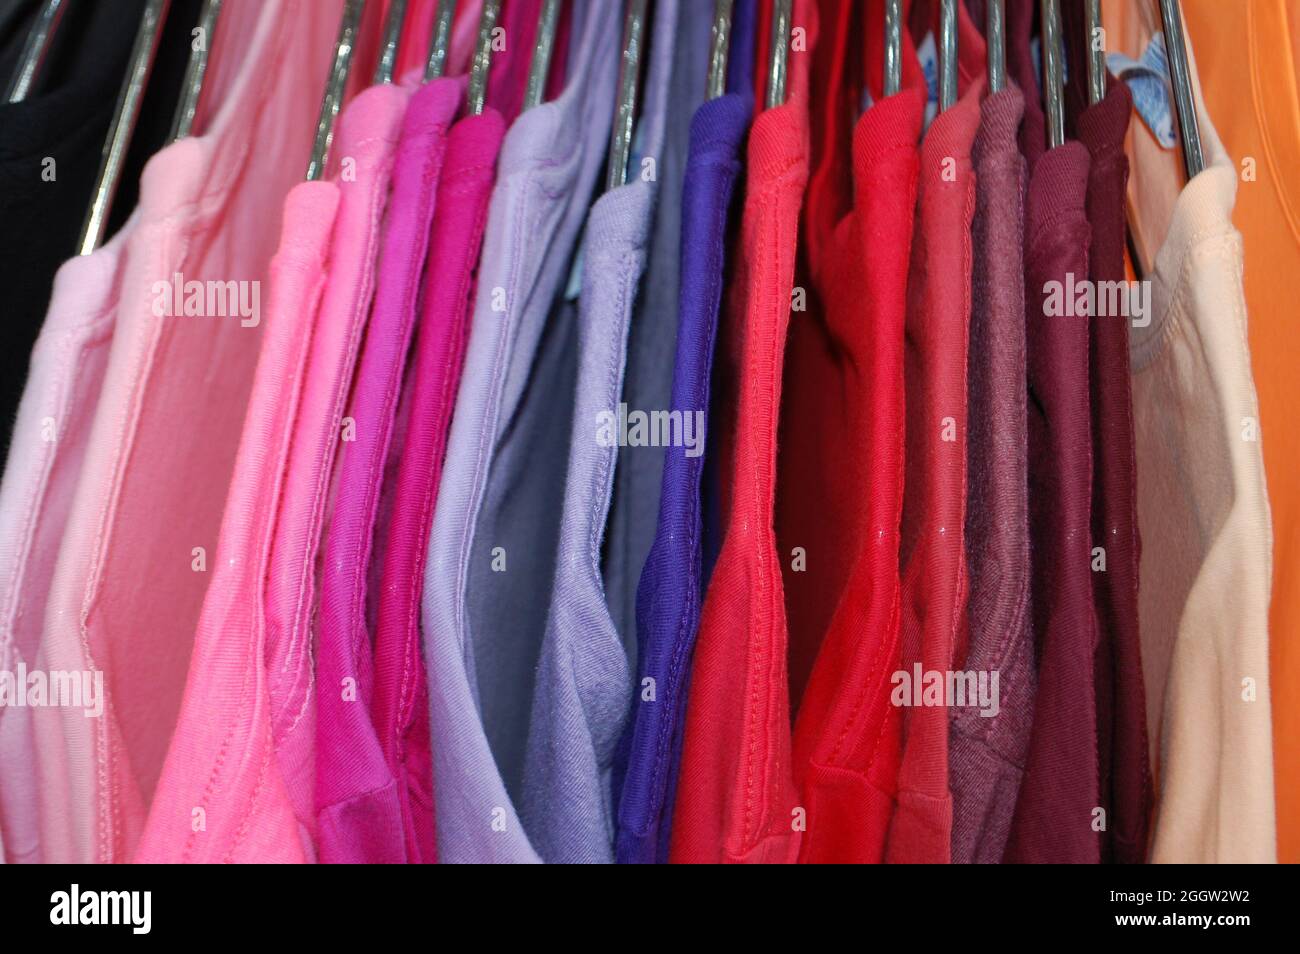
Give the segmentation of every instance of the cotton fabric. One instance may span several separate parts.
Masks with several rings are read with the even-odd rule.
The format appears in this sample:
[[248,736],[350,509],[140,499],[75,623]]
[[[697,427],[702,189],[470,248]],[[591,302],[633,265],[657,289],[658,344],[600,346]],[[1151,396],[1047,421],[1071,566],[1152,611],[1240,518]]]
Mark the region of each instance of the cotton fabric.
[[[405,362],[416,316],[417,298],[449,128],[462,99],[462,81],[446,78],[432,81],[411,96],[394,159],[390,213],[385,226],[378,283],[350,402],[349,416],[355,423],[355,439],[343,445],[339,462],[338,486],[322,576],[316,677],[321,685],[316,722],[317,810],[330,818],[319,830],[323,861],[428,862],[436,857],[427,752],[408,760],[400,731],[382,737],[370,711],[374,696],[371,629],[367,598],[385,467],[390,453]],[[344,700],[344,679],[352,679],[350,699]]]
[[857,14],[851,6],[823,2],[824,27],[813,72],[814,102],[825,99],[829,108],[812,110],[814,168],[804,223],[811,277],[809,313],[792,319],[786,359],[777,490],[776,526],[789,622],[791,700],[795,707],[794,772],[807,816],[800,861],[879,862],[897,787],[899,712],[888,700],[889,680],[898,663],[898,522],[902,504],[903,338],[908,250],[911,241],[925,82],[910,42],[903,43],[903,91],[873,104],[852,128],[838,117],[853,114],[863,76],[877,96],[883,71],[883,46],[865,26],[883,13],[883,4],[869,4]]
[[955,863],[998,863],[1003,855],[1023,773],[1031,726],[1037,676],[1030,616],[1030,547],[1028,523],[1024,239],[1026,167],[1015,141],[1024,109],[1022,92],[1013,85],[987,96],[981,107],[981,123],[971,151],[976,180],[976,206],[973,224],[972,306],[969,332],[966,544],[970,576],[967,610],[968,643],[965,655],[955,654],[954,667],[967,672],[998,674],[997,713],[987,713],[973,700],[950,709],[949,780],[953,805],[951,860]]
[[1090,155],[1081,143],[1068,142],[1044,153],[1031,175],[1026,210],[1025,240],[1026,326],[1029,393],[1029,475],[1033,621],[1040,673],[1029,752],[1005,859],[1014,862],[1098,863],[1102,841],[1095,816],[1099,795],[1094,657],[1098,638],[1092,593],[1091,518],[1092,458],[1088,376],[1088,314],[1049,313],[1050,286],[1077,282],[1088,273],[1089,227],[1085,208]]
[[[301,3],[233,4],[223,9],[222,26],[243,57],[212,89],[216,112],[201,136],[177,143],[150,161],[142,183],[138,228],[128,242],[110,356],[49,593],[39,659],[46,669],[104,671],[105,717],[87,720],[79,711],[42,709],[35,712],[43,803],[42,832],[52,861],[129,861],[176,722],[197,619],[217,547],[217,533],[260,339],[258,328],[238,316],[156,316],[165,299],[155,284],[175,280],[264,282],[274,236],[265,229],[298,171],[288,168],[282,156],[308,154],[315,93],[277,80],[269,61],[303,72],[324,71],[334,44],[327,24],[304,29]],[[191,801],[180,816],[167,818],[189,835]]]
[[411,376],[405,443],[396,475],[388,546],[382,571],[375,649],[377,678],[374,708],[377,722],[383,727],[390,763],[403,762],[410,767],[404,772],[424,803],[431,806],[428,699],[418,626],[424,565],[446,447],[448,427],[465,352],[478,259],[498,153],[505,130],[521,102],[526,73],[520,65],[520,51],[532,49],[529,29],[535,28],[539,11],[537,0],[513,4],[504,14],[501,28],[523,42],[494,56],[484,112],[460,119],[448,134],[447,153],[438,187],[437,206],[427,256],[422,303]]
[[[259,380],[268,384],[251,395],[241,452],[256,462],[268,446],[283,448],[273,467],[249,463],[251,495],[274,513],[274,523],[263,537],[248,539],[236,522],[226,559],[262,570],[236,604],[253,619],[220,619],[224,594],[213,584],[202,622],[214,626],[214,655],[252,642],[253,682],[266,696],[246,706],[253,711],[244,746],[256,754],[265,775],[252,794],[237,774],[218,795],[196,787],[221,770],[221,757],[200,744],[170,760],[169,795],[199,806],[209,797],[213,810],[246,825],[257,818],[258,837],[245,846],[241,835],[190,840],[186,847],[196,858],[216,859],[248,849],[257,861],[314,860],[319,827],[323,852],[335,830],[335,816],[316,810],[314,749],[316,692],[311,623],[315,589],[314,574],[334,453],[338,445],[343,403],[373,294],[376,250],[399,125],[410,91],[393,85],[369,89],[347,106],[339,118],[335,147],[354,162],[356,176],[306,190],[306,209],[322,211],[323,234],[302,210],[281,247],[294,249],[276,260],[285,279],[285,311],[297,310],[296,341],[268,352],[259,365]],[[176,739],[187,741],[196,723],[209,721],[214,699],[231,690],[193,670]],[[273,441],[263,441],[259,426],[279,429]],[[233,498],[226,511],[258,509]],[[193,754],[199,755],[198,765],[186,764]],[[301,259],[294,259],[301,236]]]
[[[720,391],[730,412],[712,425],[722,432],[720,460],[725,533],[703,606],[691,678],[682,761],[673,821],[670,859],[676,863],[795,862],[800,838],[794,824],[798,798],[792,778],[785,612],[774,526],[778,421],[785,339],[789,323],[800,210],[809,172],[809,58],[816,47],[818,10],[809,0],[795,0],[791,24],[803,29],[807,48],[790,50],[786,102],[759,114],[751,127],[742,232],[715,361]],[[760,26],[771,12],[769,3],[760,5]],[[757,49],[763,50],[767,27],[761,25]]]
[[[908,274],[904,351],[906,461],[899,551],[901,668],[915,684],[918,674],[947,673],[967,644],[966,618],[967,572],[963,533],[965,521],[967,402],[966,352],[971,308],[971,224],[975,206],[975,178],[970,161],[984,89],[978,31],[963,17],[964,34],[958,45],[965,53],[959,65],[959,100],[932,120],[921,148],[916,225]],[[902,713],[902,753],[898,776],[898,803],[886,837],[885,860],[899,863],[948,863],[951,849],[952,803],[948,782],[948,701],[906,706]]]
[[[0,490],[0,671],[15,673],[20,665],[33,666],[39,649],[47,597],[78,474],[85,457],[95,404],[106,370],[124,247],[136,221],[132,220],[94,254],[72,258],[57,273],[50,308],[31,357],[31,365],[12,441],[19,452],[8,460]],[[0,763],[7,767],[0,775],[0,825],[5,861],[35,863],[42,861],[39,814],[41,803],[31,709],[7,705],[0,708]]]
[[[337,680],[326,680],[313,648],[316,576],[336,452],[347,440],[343,418],[352,377],[373,301],[384,213],[399,132],[411,89],[387,84],[368,89],[349,103],[339,118],[334,149],[350,164],[348,174],[339,173],[337,210],[327,258],[326,280],[311,333],[311,348],[294,384],[301,388],[301,402],[289,430],[290,447],[285,467],[262,607],[271,713],[271,739],[306,845],[318,840],[322,858],[334,861],[341,830],[347,830],[349,806],[331,801],[333,775],[316,779],[316,700],[329,695],[331,704],[342,692]],[[264,400],[277,400],[271,395],[257,395]]]
[[523,113],[505,136],[488,213],[463,373],[447,442],[446,465],[438,491],[424,579],[421,616],[428,681],[439,860],[452,863],[494,862],[533,863],[540,861],[519,819],[517,797],[527,716],[549,589],[565,459],[555,449],[567,446],[573,375],[573,330],[564,307],[555,307],[604,157],[613,110],[618,12],[610,3],[575,3],[568,81],[559,97]]
[[[637,692],[615,763],[614,800],[617,806],[615,855],[620,863],[666,863],[680,757],[690,666],[704,588],[704,454],[691,454],[686,447],[670,447],[665,454],[657,528],[637,589],[637,687],[652,679],[657,689],[652,700]],[[750,122],[755,2],[746,0],[734,6],[726,94],[699,106],[692,118],[681,199],[680,298],[671,390],[671,409],[684,415],[699,415],[707,433],[712,362],[719,308],[726,279],[727,244],[733,197],[742,169],[740,150]]]
[[[328,181],[297,184],[285,201],[282,242],[271,265],[271,290],[264,338],[241,442],[241,448],[223,521],[217,566],[196,631],[195,650],[181,716],[136,858],[139,862],[204,861],[304,862],[313,856],[312,846],[305,842],[284,777],[275,765],[271,729],[267,623],[261,603],[275,541],[276,519],[291,451],[293,427],[302,398],[302,378],[309,357],[313,326],[326,283],[330,236],[340,202],[339,188]],[[258,760],[228,764],[223,752],[258,750]],[[203,827],[191,831],[194,808]]]
[[[1102,548],[1106,567],[1092,576],[1098,640],[1094,666],[1098,728],[1099,807],[1105,812],[1106,827],[1101,840],[1102,863],[1141,863],[1145,858],[1152,798],[1138,620],[1139,561],[1130,372],[1128,353],[1128,320],[1113,314],[1111,304],[1099,293],[1126,279],[1127,218],[1124,204],[1129,164],[1122,148],[1134,106],[1126,85],[1108,76],[1106,94],[1097,104],[1089,104],[1087,70],[1070,72],[1065,92],[1067,121],[1091,155],[1086,205],[1090,228],[1089,277],[1098,293],[1089,327],[1089,370],[1093,453],[1092,546]],[[1087,21],[1082,0],[1072,0],[1061,7],[1069,61],[1086,62]]]
[[[710,20],[706,9],[667,0],[656,5],[642,112],[627,184],[607,192],[591,207],[583,247],[583,282],[578,315],[578,370],[555,577],[535,685],[523,781],[523,820],[541,857],[548,862],[613,862],[614,823],[612,777],[615,748],[630,706],[634,631],[631,596],[655,525],[663,447],[618,447],[593,426],[620,407],[652,409],[666,406],[671,378],[678,262],[676,206],[681,187],[680,153],[672,155],[689,122],[690,105],[702,99]],[[648,265],[650,273],[638,308],[638,286]],[[655,177],[637,173],[653,161]],[[669,210],[659,215],[656,204],[663,198]]]
[[[1232,224],[1238,170],[1224,150],[1200,94],[1195,47],[1187,45],[1205,161],[1203,173],[1184,185],[1179,152],[1160,149],[1141,123],[1131,123],[1128,137],[1130,222],[1144,272],[1152,283],[1152,320],[1146,328],[1130,328],[1139,528],[1143,543],[1139,608],[1148,726],[1156,801],[1149,857],[1152,862],[1273,862],[1277,857],[1272,744],[1269,657],[1270,634],[1268,626],[1273,540],[1262,449],[1269,436],[1258,431],[1260,411],[1251,374],[1241,235]],[[1160,26],[1158,17],[1108,4],[1103,8],[1115,49],[1140,52]]]

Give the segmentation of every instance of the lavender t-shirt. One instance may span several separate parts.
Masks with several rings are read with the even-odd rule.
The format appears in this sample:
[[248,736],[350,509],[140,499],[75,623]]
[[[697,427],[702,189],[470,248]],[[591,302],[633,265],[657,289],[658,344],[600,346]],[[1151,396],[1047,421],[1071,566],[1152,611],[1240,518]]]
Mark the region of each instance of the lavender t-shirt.
[[477,297],[430,538],[422,602],[423,639],[428,671],[439,861],[451,863],[534,863],[540,861],[514,809],[532,684],[550,590],[563,476],[573,365],[571,336],[555,303],[569,271],[570,258],[595,187],[613,113],[619,27],[617,4],[575,3],[568,80],[560,97],[525,112],[510,128],[501,151],[481,256]]
[[[687,135],[691,110],[677,108],[703,99],[711,7],[674,0],[660,0],[655,9],[645,96],[626,185],[607,192],[595,203],[587,223],[578,325],[578,371],[555,578],[533,699],[523,789],[523,816],[537,850],[548,863],[612,862],[614,818],[610,781],[614,752],[630,707],[634,588],[654,534],[664,447],[620,445],[619,404],[646,412],[668,405],[676,322],[680,190],[683,172],[681,152],[671,147]],[[638,304],[639,281],[648,264],[650,275]]]

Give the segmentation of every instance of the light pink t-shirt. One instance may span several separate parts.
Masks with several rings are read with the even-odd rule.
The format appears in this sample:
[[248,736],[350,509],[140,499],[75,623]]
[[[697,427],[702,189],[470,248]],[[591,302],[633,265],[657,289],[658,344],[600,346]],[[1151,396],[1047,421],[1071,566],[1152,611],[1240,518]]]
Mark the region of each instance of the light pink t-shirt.
[[[85,455],[94,410],[105,373],[113,327],[123,249],[138,220],[134,215],[110,241],[91,255],[73,258],[62,266],[55,277],[50,306],[34,349],[0,493],[0,671],[15,673],[34,664],[41,635],[46,601],[76,482]],[[30,708],[11,704],[0,706],[0,834],[6,862],[41,862],[35,749]]]
[[217,536],[261,338],[261,299],[284,197],[305,168],[319,108],[320,83],[283,81],[284,76],[325,76],[333,55],[341,0],[232,0],[223,9],[216,48],[239,57],[237,69],[222,64],[209,78],[208,99],[216,113],[201,136],[176,143],[152,159],[143,174],[137,225],[127,244],[108,364],[50,589],[38,661],[44,670],[103,671],[105,714],[92,720],[73,708],[34,709],[46,861],[111,863],[132,857],[178,714],[198,615],[217,552]]

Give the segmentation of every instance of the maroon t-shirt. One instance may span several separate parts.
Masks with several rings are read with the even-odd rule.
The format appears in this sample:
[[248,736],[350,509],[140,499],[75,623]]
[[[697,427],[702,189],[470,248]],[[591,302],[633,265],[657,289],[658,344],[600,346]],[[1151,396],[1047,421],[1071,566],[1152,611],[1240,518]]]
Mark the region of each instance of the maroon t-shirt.
[[[1140,863],[1145,860],[1152,801],[1144,686],[1139,642],[1138,599],[1140,544],[1136,513],[1136,477],[1129,354],[1129,322],[1122,317],[1095,314],[1090,326],[1090,389],[1093,457],[1092,543],[1105,549],[1106,569],[1093,574],[1093,593],[1098,625],[1098,646],[1095,662],[1100,804],[1106,811],[1107,828],[1102,838],[1102,862]],[[1110,77],[1104,100],[1089,106],[1086,66],[1069,73],[1066,103],[1072,133],[1088,148],[1091,158],[1086,208],[1091,231],[1089,274],[1095,284],[1125,280],[1127,158],[1123,146],[1133,107],[1127,86]],[[1083,0],[1065,0],[1061,6],[1068,62],[1086,64],[1087,26]]]
[[1006,862],[1095,863],[1100,859],[1101,835],[1095,828],[1099,804],[1094,665],[1097,631],[1093,609],[1090,566],[1092,458],[1089,394],[1089,322],[1087,314],[1074,314],[1070,285],[1087,281],[1090,232],[1085,206],[1090,161],[1087,149],[1075,141],[1045,152],[1032,171],[1026,207],[1026,313],[1032,614],[1039,663],[1038,686],[1028,757],[1005,856]]

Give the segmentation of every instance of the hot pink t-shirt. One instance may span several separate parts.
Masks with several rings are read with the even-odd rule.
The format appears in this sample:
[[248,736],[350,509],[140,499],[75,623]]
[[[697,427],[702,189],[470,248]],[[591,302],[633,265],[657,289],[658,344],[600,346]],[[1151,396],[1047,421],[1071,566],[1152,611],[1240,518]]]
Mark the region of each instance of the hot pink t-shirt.
[[[180,141],[152,159],[143,176],[137,227],[128,242],[107,369],[49,592],[38,663],[45,670],[102,671],[106,706],[100,719],[68,707],[34,709],[46,861],[119,862],[132,856],[177,718],[199,611],[216,559],[217,535],[261,338],[260,297],[275,243],[283,198],[306,164],[320,102],[316,84],[283,82],[282,76],[326,76],[342,2],[233,0],[222,9],[220,49],[238,57],[238,70],[221,61],[210,78],[214,117],[200,136]],[[179,823],[190,831],[189,805]]]
[[[213,580],[205,604],[182,712],[139,858],[154,861],[297,861],[315,858],[315,702],[311,620],[315,602],[315,568],[336,448],[349,437],[343,411],[373,294],[379,240],[396,142],[410,89],[389,85],[369,88],[348,105],[340,116],[333,151],[341,171],[338,183],[303,183],[291,194],[273,274],[271,323],[250,400],[217,555],[222,574]],[[172,815],[201,809],[207,828],[177,833]]]
[[432,859],[432,839],[433,773],[428,692],[419,625],[425,563],[453,409],[467,345],[478,261],[499,152],[507,125],[521,105],[540,4],[537,0],[518,0],[504,9],[503,30],[514,39],[508,49],[494,53],[484,113],[462,117],[450,130],[436,200],[436,211],[427,250],[422,302],[407,387],[409,414],[393,492],[392,513],[379,590],[375,647],[374,721],[389,764],[401,788],[407,812],[419,811],[420,859]]
[[317,663],[316,796],[322,862],[393,863],[434,860],[432,801],[407,785],[405,775],[391,771],[371,716],[372,681],[371,628],[367,615],[367,586],[375,553],[375,534],[387,456],[402,449],[393,437],[407,354],[417,311],[420,284],[446,145],[446,134],[461,101],[463,81],[443,77],[416,91],[406,113],[392,177],[392,194],[374,304],[348,410],[355,435],[340,448],[338,487],[322,574]]
[[266,659],[267,627],[262,609],[296,414],[300,406],[313,326],[324,288],[329,239],[340,201],[339,188],[330,182],[308,182],[297,185],[285,200],[282,242],[272,263],[265,335],[223,521],[213,575],[200,618],[182,712],[135,860],[151,862],[251,860],[304,861],[308,857],[282,776],[272,757],[270,694],[266,666],[252,663]]

